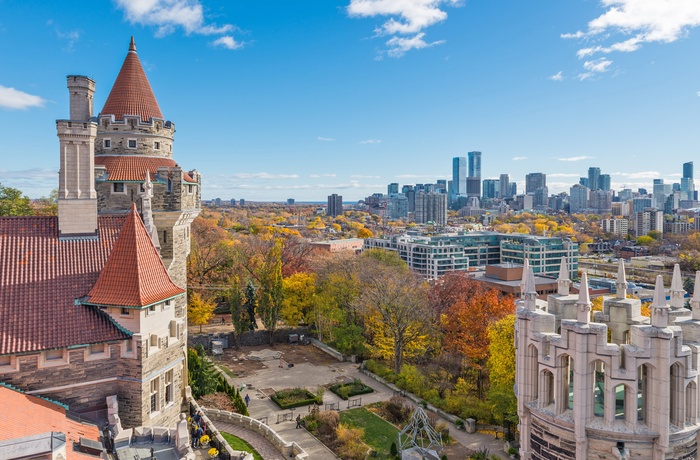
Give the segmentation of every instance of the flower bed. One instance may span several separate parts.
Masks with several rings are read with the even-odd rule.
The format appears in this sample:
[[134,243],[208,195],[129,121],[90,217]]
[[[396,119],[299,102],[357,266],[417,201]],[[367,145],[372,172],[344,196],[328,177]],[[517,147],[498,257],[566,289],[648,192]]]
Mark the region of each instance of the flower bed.
[[278,391],[270,398],[282,409],[288,409],[313,404],[316,402],[316,396],[309,391],[303,388],[293,388]]
[[344,384],[335,384],[330,387],[330,391],[331,391],[342,399],[347,400],[351,397],[358,395],[370,393],[374,391],[372,388],[364,384],[359,380],[357,379],[352,382]]

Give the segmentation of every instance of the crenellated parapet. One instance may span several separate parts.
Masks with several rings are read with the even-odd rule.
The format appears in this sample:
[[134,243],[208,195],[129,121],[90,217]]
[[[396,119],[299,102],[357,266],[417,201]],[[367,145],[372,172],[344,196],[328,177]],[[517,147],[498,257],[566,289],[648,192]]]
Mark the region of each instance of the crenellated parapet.
[[[547,311],[526,308],[523,303],[516,311],[516,384],[521,437],[521,459],[620,459],[620,448],[628,454],[627,458],[670,459],[697,458],[696,436],[700,431],[697,388],[699,383],[700,345],[697,341],[700,321],[687,317],[674,323],[671,306],[666,304],[662,281],[659,276],[650,318],[641,315],[638,299],[614,298],[605,299],[602,312],[593,312],[596,322],[591,322],[587,280],[583,277],[580,295],[573,305],[568,295],[554,294],[548,300]],[[684,337],[689,330],[694,330],[693,342],[688,342]]]
[[95,143],[95,154],[100,155],[145,155],[172,158],[173,153],[175,126],[171,121],[155,118],[144,121],[137,115],[124,115],[123,119],[119,120],[113,115],[101,115],[98,120],[97,135]]

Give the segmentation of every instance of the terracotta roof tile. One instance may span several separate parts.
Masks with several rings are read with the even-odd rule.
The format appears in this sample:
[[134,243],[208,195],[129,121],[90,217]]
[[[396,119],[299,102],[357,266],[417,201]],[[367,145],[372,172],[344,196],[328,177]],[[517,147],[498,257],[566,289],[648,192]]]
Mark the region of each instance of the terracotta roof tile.
[[58,241],[57,220],[56,216],[31,216],[27,217],[0,217],[0,355],[44,350],[128,338],[127,334],[119,330],[107,316],[91,307],[74,304],[75,299],[85,296],[95,283],[122,226],[125,216],[98,217],[99,240]]
[[90,307],[74,305],[75,299],[86,295],[94,284],[124,221],[125,217],[99,217],[99,240],[58,241],[58,218],[50,216],[32,216],[28,217],[0,217],[0,355],[36,351],[123,339],[127,337],[104,315]]
[[139,115],[142,121],[147,122],[153,117],[163,119],[160,109],[132,42],[132,44],[100,115],[114,115],[115,120],[123,120],[125,115]]
[[73,450],[73,442],[78,442],[81,437],[96,441],[100,439],[99,427],[82,423],[69,419],[64,408],[56,404],[34,396],[27,395],[0,385],[0,399],[2,403],[3,411],[7,416],[0,417],[0,441],[24,437],[51,432],[60,432],[66,435],[66,448],[67,460],[97,459],[97,457]]
[[[173,168],[178,166],[176,162],[170,158],[160,157],[150,157],[138,155],[95,155],[95,166],[104,166],[107,171],[109,181],[145,181],[146,170],[150,172],[152,181],[156,179],[155,175],[159,167]],[[183,171],[184,181],[192,183],[196,183],[192,177]]]
[[88,300],[89,304],[117,306],[142,307],[167,299],[186,292],[173,283],[134,205],[132,208],[96,284],[90,292]]

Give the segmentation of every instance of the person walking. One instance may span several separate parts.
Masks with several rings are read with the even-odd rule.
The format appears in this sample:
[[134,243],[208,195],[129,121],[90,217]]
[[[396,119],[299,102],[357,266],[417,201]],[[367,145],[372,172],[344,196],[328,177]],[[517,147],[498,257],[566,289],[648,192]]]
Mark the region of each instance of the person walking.
[[250,398],[249,394],[246,394],[244,400],[247,407],[249,406]]
[[300,414],[298,414],[296,420],[296,429],[299,429],[301,426],[301,418]]

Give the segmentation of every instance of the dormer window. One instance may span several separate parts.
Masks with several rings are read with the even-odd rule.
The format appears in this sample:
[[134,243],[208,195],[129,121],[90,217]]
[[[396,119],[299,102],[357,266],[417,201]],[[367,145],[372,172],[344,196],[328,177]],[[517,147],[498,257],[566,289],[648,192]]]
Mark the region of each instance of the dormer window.
[[104,148],[107,149],[111,149],[111,139],[104,139],[103,144]]
[[136,149],[137,147],[137,140],[135,139],[128,139],[128,148],[131,149]]

